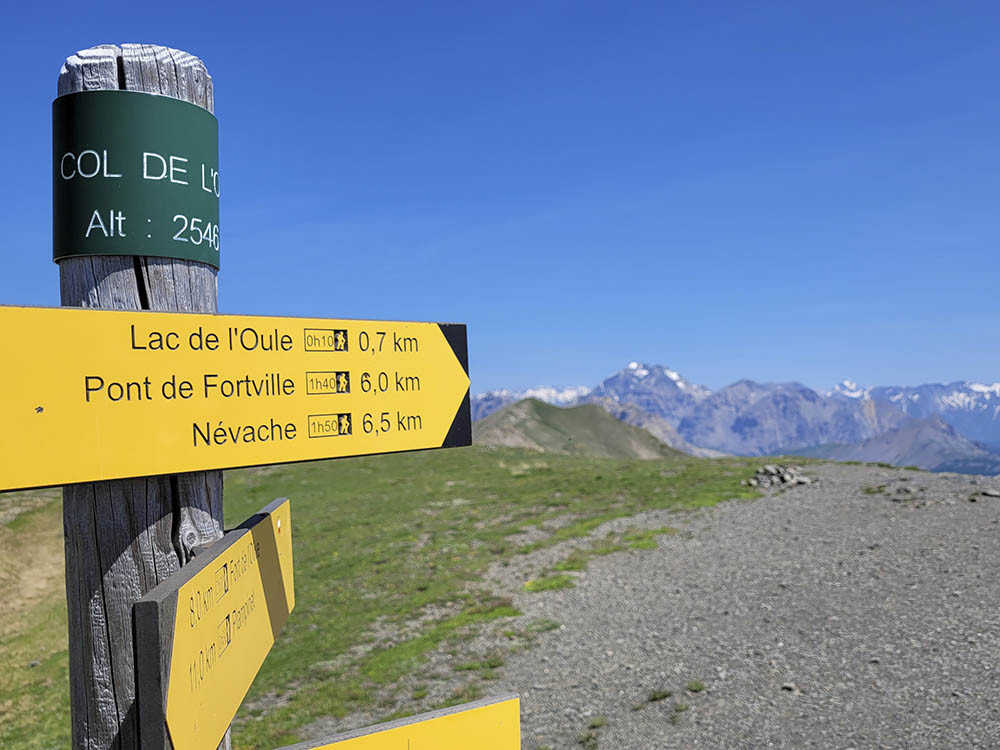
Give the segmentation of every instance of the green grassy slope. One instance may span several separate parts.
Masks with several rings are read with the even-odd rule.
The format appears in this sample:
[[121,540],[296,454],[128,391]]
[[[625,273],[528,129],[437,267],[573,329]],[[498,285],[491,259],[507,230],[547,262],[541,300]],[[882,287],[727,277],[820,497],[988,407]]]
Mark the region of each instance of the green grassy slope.
[[679,452],[666,446],[646,431],[620,421],[599,406],[590,404],[567,408],[561,408],[533,399],[527,399],[509,406],[473,424],[474,443],[482,445],[497,445],[529,448],[537,450],[609,458],[658,458],[679,456]]
[[0,494],[0,597],[4,603],[0,610],[0,748],[61,748],[70,746],[68,711],[67,630],[64,573],[61,491],[43,491]]
[[[234,471],[226,474],[226,523],[233,527],[277,496],[291,497],[296,606],[257,678],[234,726],[234,747],[266,750],[301,739],[298,730],[315,719],[364,709],[381,721],[390,711],[379,703],[405,677],[450,687],[449,677],[430,674],[424,659],[431,649],[458,643],[475,624],[518,615],[509,602],[486,593],[469,593],[469,584],[480,581],[490,562],[507,560],[525,550],[513,536],[529,528],[540,534],[530,549],[587,534],[603,521],[653,508],[684,508],[711,504],[724,499],[754,496],[738,482],[751,470],[744,459],[701,460],[677,455],[658,461],[619,460],[475,447]],[[65,600],[61,575],[54,573],[33,597],[14,608],[10,602],[20,589],[4,578],[5,608],[0,609],[0,685],[0,747],[47,748],[68,746],[68,686],[65,641]],[[55,571],[60,572],[61,528],[58,497],[8,523],[0,516],[2,539],[26,576],[42,557],[56,555]],[[450,700],[462,703],[490,690],[488,671],[462,673],[470,682]],[[425,711],[439,706],[417,692],[402,694],[405,712]],[[541,527],[555,518],[567,523]],[[10,495],[0,495],[1,508]]]

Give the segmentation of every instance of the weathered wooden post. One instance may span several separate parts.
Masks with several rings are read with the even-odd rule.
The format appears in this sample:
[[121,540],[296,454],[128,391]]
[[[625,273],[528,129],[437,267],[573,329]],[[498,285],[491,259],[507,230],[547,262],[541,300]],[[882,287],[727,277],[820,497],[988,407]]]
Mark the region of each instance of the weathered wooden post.
[[[132,607],[135,601],[190,560],[194,550],[223,536],[222,471],[193,473],[71,485],[64,487],[64,520],[69,623],[70,688],[73,748],[131,750],[139,747],[135,685]],[[216,268],[204,262],[156,257],[96,255],[65,258],[60,261],[61,305],[110,309],[207,312],[217,312]],[[185,52],[151,45],[97,46],[68,57],[59,77],[58,96],[89,90],[120,89],[158,94],[189,102],[213,112],[213,82],[201,60]]]

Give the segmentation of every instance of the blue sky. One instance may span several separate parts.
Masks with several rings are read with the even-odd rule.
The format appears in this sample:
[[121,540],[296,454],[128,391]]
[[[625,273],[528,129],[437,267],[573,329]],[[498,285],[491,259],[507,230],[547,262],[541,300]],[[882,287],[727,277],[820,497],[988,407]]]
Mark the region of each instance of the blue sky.
[[670,365],[690,380],[716,388],[743,377],[827,387],[845,377],[866,384],[913,384],[961,379],[1000,381],[1000,299],[996,258],[1000,236],[1000,113],[997,3],[743,2],[318,3],[161,5],[112,3],[84,15],[79,4],[48,3],[37,8],[4,0],[0,52],[6,93],[0,111],[0,253],[0,304],[58,305],[58,272],[51,260],[50,109],[61,61],[76,50],[105,42],[154,42],[202,56],[215,80],[222,180],[220,310],[235,313],[467,322],[473,390],[546,384],[594,384],[632,359]]

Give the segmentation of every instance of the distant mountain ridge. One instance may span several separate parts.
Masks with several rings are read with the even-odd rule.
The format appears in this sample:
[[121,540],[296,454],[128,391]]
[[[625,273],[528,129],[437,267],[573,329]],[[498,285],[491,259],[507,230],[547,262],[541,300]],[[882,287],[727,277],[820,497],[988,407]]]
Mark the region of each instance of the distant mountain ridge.
[[596,405],[588,404],[562,408],[532,398],[508,405],[473,425],[473,442],[480,445],[507,446],[604,458],[630,458],[651,459],[678,456],[679,452],[668,447],[648,432],[620,421]]
[[[581,403],[630,404],[669,423],[683,440],[698,448],[736,455],[770,455],[788,448],[833,443],[858,443],[900,423],[907,417],[898,407],[870,401],[822,395],[798,383],[765,384],[742,380],[715,392],[686,380],[676,371],[664,366],[630,362],[625,368],[607,378],[589,392],[550,389],[563,395],[563,404]],[[489,414],[497,402],[496,391],[473,400],[475,415]],[[511,393],[509,402],[516,400],[516,394]]]
[[859,443],[900,424],[907,418],[898,407],[878,402],[828,398],[798,383],[762,384],[746,379],[721,389],[695,407],[678,423],[678,431],[686,439],[696,445],[741,455],[766,455],[779,453],[791,447],[832,443]]
[[952,471],[965,473],[1000,474],[1000,456],[989,452],[962,435],[936,414],[926,418],[911,418],[896,428],[876,436],[858,445],[833,445],[817,446],[793,452],[798,455],[837,460],[853,460],[867,462],[883,462],[901,466],[913,466],[932,471]]
[[652,414],[631,403],[623,403],[615,402],[610,399],[596,399],[589,402],[602,408],[612,416],[621,421],[631,425],[645,430],[668,446],[693,456],[708,458],[719,457],[727,455],[719,451],[698,447],[685,440],[665,418]]
[[885,401],[897,405],[907,416],[923,419],[939,413],[945,421],[971,440],[985,444],[994,450],[1000,450],[1000,383],[985,384],[966,381],[958,381],[946,384],[929,384],[917,386],[892,386],[862,387],[851,381],[843,381],[834,388],[831,394],[862,400]]
[[939,454],[921,459],[928,465],[993,466],[986,455],[991,448],[1000,451],[1000,383],[986,384],[965,381],[946,384],[864,387],[847,379],[828,391],[817,391],[798,383],[759,383],[744,379],[716,391],[690,382],[672,368],[633,361],[591,389],[579,386],[565,389],[542,387],[525,391],[493,391],[472,398],[474,420],[481,418],[532,393],[540,400],[562,406],[593,402],[628,423],[647,428],[669,445],[694,454],[766,455],[819,446],[861,446],[876,437],[905,427],[912,420],[925,420],[939,414],[941,423],[953,429],[964,443],[943,438],[940,425],[909,428],[915,436],[928,440]]
[[587,386],[576,386],[565,388],[556,388],[548,386],[541,386],[524,390],[497,389],[473,396],[471,400],[472,420],[476,421],[486,417],[507,405],[527,399],[535,399],[550,404],[560,406],[573,406],[592,391]]

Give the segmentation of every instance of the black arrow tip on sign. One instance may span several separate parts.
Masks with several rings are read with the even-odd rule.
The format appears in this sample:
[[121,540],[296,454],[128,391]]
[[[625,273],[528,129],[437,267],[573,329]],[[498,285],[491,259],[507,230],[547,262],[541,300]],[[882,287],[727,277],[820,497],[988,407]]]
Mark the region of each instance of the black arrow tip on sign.
[[[441,447],[449,447],[468,446],[472,444],[470,393],[468,389]],[[467,329],[465,324],[439,324],[442,333],[465,372],[467,377],[469,373],[468,358]]]
[[468,389],[442,445],[443,448],[463,446],[468,446],[472,444],[471,416],[471,409],[470,394]]
[[454,353],[459,362],[462,366],[467,376],[469,375],[468,356],[467,333],[466,324],[442,324],[438,323],[439,327]]

